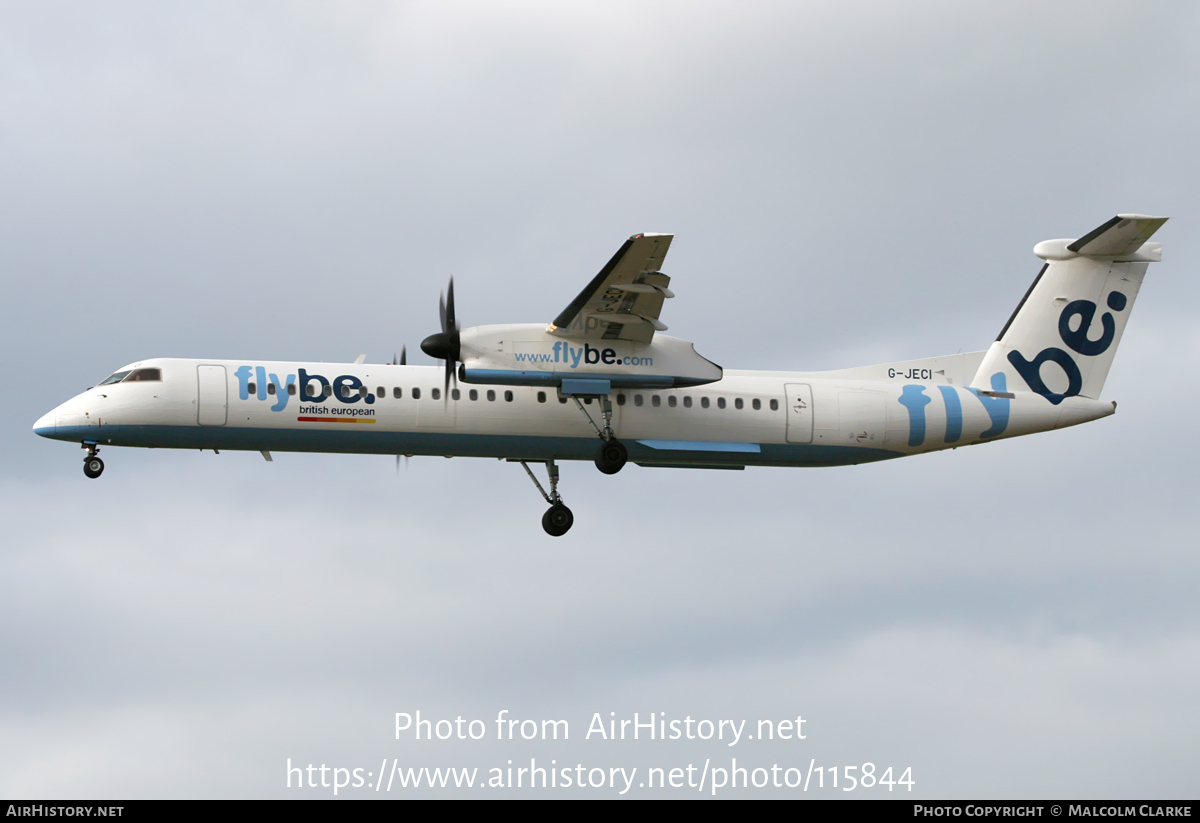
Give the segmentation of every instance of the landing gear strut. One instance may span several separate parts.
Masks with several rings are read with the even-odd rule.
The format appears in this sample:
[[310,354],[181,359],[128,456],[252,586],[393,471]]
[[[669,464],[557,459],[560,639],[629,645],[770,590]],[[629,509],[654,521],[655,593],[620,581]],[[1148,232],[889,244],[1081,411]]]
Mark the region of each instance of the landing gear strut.
[[84,460],[83,470],[85,475],[89,478],[94,479],[100,477],[104,469],[104,464],[102,460],[96,456],[99,450],[95,444],[84,443],[83,448],[87,449],[88,453]]
[[[561,496],[558,492],[557,487],[559,476],[558,468],[554,459],[542,461],[534,461],[518,460],[509,462],[520,462],[523,467],[545,500],[550,504],[550,508],[545,512],[542,518],[542,525],[547,534],[555,537],[564,535],[573,525],[573,515],[570,509],[563,504]],[[529,467],[529,462],[544,462],[547,466],[551,493],[547,493]]]
[[572,395],[572,398],[580,410],[587,418],[603,442],[597,452],[594,463],[601,472],[610,475],[615,474],[621,470],[627,461],[627,451],[624,445],[617,439],[611,426],[612,412],[611,398],[607,395],[598,396],[603,422],[603,428],[597,425],[577,396]]

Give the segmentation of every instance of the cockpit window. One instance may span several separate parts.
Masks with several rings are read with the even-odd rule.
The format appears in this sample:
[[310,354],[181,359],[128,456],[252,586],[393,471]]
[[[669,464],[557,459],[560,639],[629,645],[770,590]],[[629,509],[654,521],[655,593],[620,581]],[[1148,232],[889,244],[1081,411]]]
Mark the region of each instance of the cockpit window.
[[161,370],[158,368],[142,368],[133,371],[123,382],[148,381],[161,381]]
[[124,379],[124,378],[130,374],[129,370],[125,371],[122,371],[115,373],[97,385],[105,385],[117,383]]

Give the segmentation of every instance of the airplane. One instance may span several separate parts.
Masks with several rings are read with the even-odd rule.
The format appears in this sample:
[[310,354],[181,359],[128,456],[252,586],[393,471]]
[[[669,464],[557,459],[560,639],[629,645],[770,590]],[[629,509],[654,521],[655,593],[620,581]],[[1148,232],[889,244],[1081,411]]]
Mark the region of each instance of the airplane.
[[[634,234],[551,324],[506,324],[459,328],[452,279],[440,306],[441,331],[426,338],[420,347],[444,366],[408,366],[406,355],[386,364],[287,362],[160,358],[133,362],[41,417],[32,428],[43,437],[82,444],[85,476],[97,479],[103,471],[100,446],[259,451],[270,462],[274,452],[390,454],[489,457],[520,463],[548,504],[541,525],[550,536],[563,536],[575,520],[559,492],[558,460],[592,460],[603,474],[617,474],[629,460],[640,466],[741,470],[748,466],[814,467],[859,464],[975,444],[1080,424],[1113,414],[1117,404],[1098,399],[1148,264],[1161,260],[1161,244],[1147,242],[1168,218],[1122,213],[1078,239],[1045,240],[1033,249],[1045,263],[995,341],[983,351],[822,372],[737,371],[724,369],[698,354],[691,342],[662,334],[661,308],[674,294],[662,269],[672,234]],[[548,492],[529,466],[547,466]]]

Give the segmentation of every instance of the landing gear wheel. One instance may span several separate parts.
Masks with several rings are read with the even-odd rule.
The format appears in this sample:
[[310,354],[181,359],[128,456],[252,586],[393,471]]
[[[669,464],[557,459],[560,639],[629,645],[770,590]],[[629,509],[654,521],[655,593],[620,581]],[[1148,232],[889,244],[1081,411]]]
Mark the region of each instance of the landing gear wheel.
[[90,457],[85,459],[84,464],[84,472],[87,477],[93,479],[100,477],[104,469],[104,463],[99,457]]
[[573,525],[573,515],[570,509],[561,503],[555,503],[544,513],[542,520],[542,525],[547,534],[555,537],[564,535]]
[[615,439],[603,441],[594,460],[596,467],[603,473],[610,475],[615,474],[621,470],[627,461],[627,450],[621,442]]

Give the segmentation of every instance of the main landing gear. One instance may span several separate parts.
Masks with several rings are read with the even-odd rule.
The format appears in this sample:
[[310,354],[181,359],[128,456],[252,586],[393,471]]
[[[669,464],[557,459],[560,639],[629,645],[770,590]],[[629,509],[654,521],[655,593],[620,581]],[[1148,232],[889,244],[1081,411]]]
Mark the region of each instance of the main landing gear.
[[611,475],[620,471],[627,462],[627,449],[617,438],[611,426],[612,412],[612,403],[609,395],[598,395],[604,427],[598,426],[577,396],[571,395],[572,399],[591,424],[602,441],[594,459],[595,466],[603,473]]
[[84,443],[83,448],[87,449],[88,453],[84,460],[83,472],[89,478],[94,479],[100,477],[104,469],[104,462],[96,456],[99,450],[95,444]]
[[[561,496],[557,489],[559,474],[558,467],[553,459],[543,461],[537,460],[533,461],[517,460],[509,462],[519,462],[523,467],[545,500],[550,504],[550,508],[545,512],[542,518],[542,525],[547,534],[555,537],[564,535],[573,525],[573,514],[569,508],[563,504]],[[544,462],[547,466],[551,492],[547,493],[529,467],[530,462]]]
[[598,449],[594,462],[597,468],[603,473],[611,475],[620,471],[627,461],[627,451],[625,447],[619,440],[613,438],[603,442]]
[[[564,535],[572,527],[574,519],[572,512],[563,502],[558,490],[559,470],[554,460],[524,460],[515,458],[508,461],[520,463],[550,507],[542,516],[542,525],[547,534],[555,537]],[[618,473],[628,461],[627,449],[615,436],[612,426],[612,403],[609,394],[589,393],[584,396],[597,398],[601,411],[603,426],[598,425],[581,401],[578,394],[568,394],[587,419],[602,441],[595,455],[594,463],[601,472],[610,475]],[[551,491],[547,493],[530,468],[529,463],[544,463],[547,467]]]

